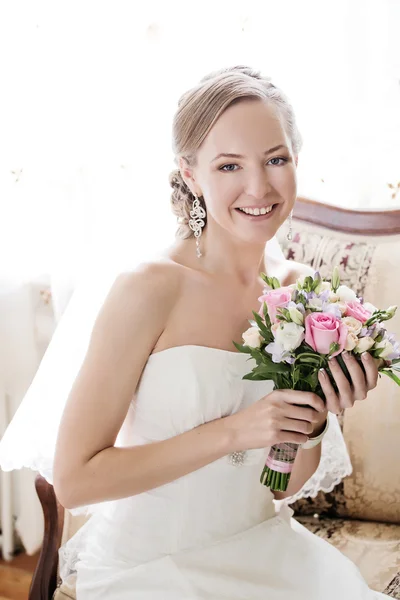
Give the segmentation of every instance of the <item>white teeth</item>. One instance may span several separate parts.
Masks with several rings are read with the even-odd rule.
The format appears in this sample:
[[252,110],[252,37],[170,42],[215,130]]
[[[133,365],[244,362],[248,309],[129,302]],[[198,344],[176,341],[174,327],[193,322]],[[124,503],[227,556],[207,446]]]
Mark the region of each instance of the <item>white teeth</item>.
[[273,206],[268,206],[270,207],[254,208],[242,208],[238,209],[248,214],[258,216],[260,215],[264,215],[272,211]]

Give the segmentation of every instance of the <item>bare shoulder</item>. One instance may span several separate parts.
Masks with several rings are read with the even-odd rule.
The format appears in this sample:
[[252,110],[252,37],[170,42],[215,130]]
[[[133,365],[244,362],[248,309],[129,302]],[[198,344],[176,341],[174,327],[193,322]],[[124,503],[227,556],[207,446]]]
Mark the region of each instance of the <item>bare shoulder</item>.
[[116,278],[112,287],[112,290],[115,296],[134,296],[140,301],[156,303],[173,301],[176,296],[179,292],[182,278],[181,270],[177,264],[172,261],[166,260],[142,263],[133,270],[128,270],[120,273]]
[[170,261],[165,261],[142,263],[133,270],[125,270],[117,275],[112,285],[101,309],[92,335],[102,337],[106,331],[116,336],[127,335],[135,336],[137,343],[140,339],[149,352],[164,328],[170,314],[179,298],[182,276],[179,266]]

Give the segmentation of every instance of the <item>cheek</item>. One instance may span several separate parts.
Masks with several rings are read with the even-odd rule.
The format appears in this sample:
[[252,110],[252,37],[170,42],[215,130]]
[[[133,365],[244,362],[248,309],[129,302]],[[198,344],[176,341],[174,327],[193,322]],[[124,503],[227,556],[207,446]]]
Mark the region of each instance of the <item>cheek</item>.
[[236,177],[225,176],[218,174],[219,175],[210,177],[206,185],[203,189],[207,197],[209,206],[218,212],[219,209],[228,207],[235,202],[240,193],[240,186],[239,179]]

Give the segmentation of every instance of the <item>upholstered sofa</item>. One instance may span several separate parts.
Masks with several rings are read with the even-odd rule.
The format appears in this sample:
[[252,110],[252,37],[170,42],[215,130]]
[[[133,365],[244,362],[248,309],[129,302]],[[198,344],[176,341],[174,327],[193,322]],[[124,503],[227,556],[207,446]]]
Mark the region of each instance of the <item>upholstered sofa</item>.
[[[400,390],[388,378],[382,378],[378,386],[367,399],[344,413],[341,424],[353,467],[353,473],[328,493],[320,492],[318,496],[301,500],[292,505],[296,518],[313,532],[334,545],[356,564],[371,587],[378,591],[383,591],[391,597],[400,599]],[[279,237],[287,258],[312,265],[323,276],[328,276],[335,265],[340,265],[343,281],[376,306],[385,307],[400,302],[400,280],[397,269],[400,265],[400,210],[367,212],[340,209],[299,198],[293,220],[293,238],[288,242],[286,226],[281,229]],[[57,550],[60,544],[70,537],[85,522],[83,517],[73,517],[57,503],[52,488],[38,475],[37,488],[45,514],[45,537],[41,557],[32,584],[30,600],[54,599],[63,600],[75,598],[74,589],[64,585],[54,590],[59,583],[57,573]],[[400,314],[390,322],[390,329],[400,337]]]

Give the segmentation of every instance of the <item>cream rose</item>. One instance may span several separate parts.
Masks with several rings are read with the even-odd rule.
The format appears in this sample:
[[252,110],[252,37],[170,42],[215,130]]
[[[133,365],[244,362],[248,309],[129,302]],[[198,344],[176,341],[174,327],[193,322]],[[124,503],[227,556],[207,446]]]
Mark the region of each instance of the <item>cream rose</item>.
[[356,346],[359,340],[357,336],[354,332],[349,331],[347,337],[347,338],[344,350],[349,351],[353,351]]
[[286,351],[291,351],[299,347],[304,339],[305,335],[304,327],[301,326],[295,323],[282,323],[280,328],[276,330],[275,334],[275,338],[276,342],[282,346]]
[[254,348],[258,348],[261,346],[262,340],[260,333],[257,327],[251,327],[243,333],[242,336],[244,344],[250,347]]
[[342,319],[342,322],[347,326],[348,330],[356,335],[358,335],[361,331],[362,327],[362,323],[360,321],[353,317],[346,317]]
[[367,336],[358,340],[357,346],[355,347],[354,352],[355,352],[360,354],[367,351],[371,349],[375,342],[373,338]]

